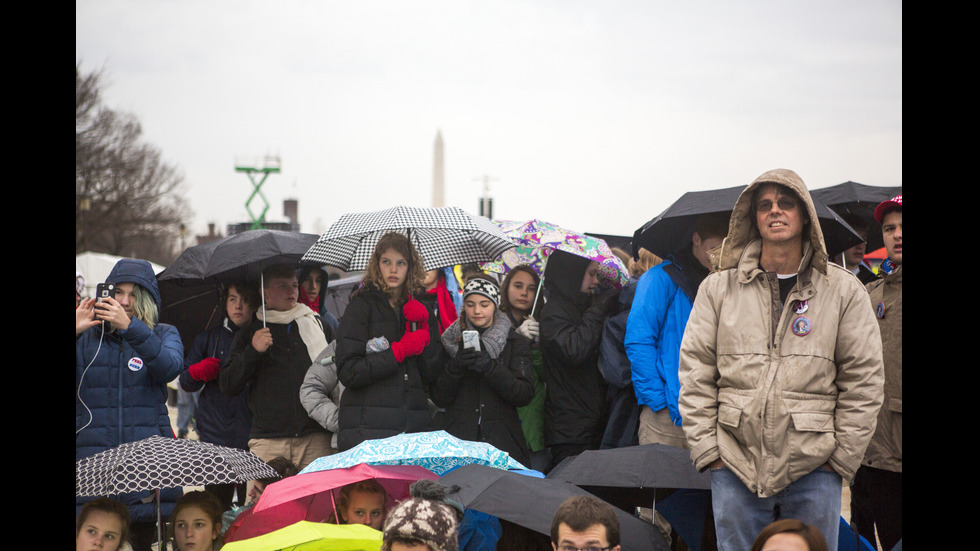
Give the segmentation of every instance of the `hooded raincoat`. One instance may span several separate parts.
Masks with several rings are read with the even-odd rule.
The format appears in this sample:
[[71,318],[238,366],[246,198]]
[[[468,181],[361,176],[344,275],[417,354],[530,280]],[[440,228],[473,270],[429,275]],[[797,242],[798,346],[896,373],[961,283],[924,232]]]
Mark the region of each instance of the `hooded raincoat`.
[[[734,207],[728,235],[721,246],[718,271],[709,275],[699,289],[681,345],[679,407],[694,466],[702,471],[718,458],[758,497],[770,497],[796,480],[827,463],[848,482],[853,478],[875,429],[875,420],[882,403],[883,372],[879,330],[865,290],[854,275],[829,261],[816,214],[806,186],[794,172],[780,169],[764,173],[741,194]],[[752,200],[755,190],[765,183],[777,183],[792,189],[803,201],[809,223],[804,229],[803,254],[796,281],[782,305],[775,273],[766,273],[760,266],[762,242],[754,223]]]
[[540,325],[540,343],[545,370],[547,391],[545,401],[545,437],[547,445],[580,445],[596,449],[600,445],[606,419],[605,401],[607,385],[598,368],[599,346],[605,320],[612,302],[619,294],[591,295],[580,291],[589,260],[572,254],[556,251],[549,256],[544,281],[547,300],[542,310]]
[[[76,461],[114,447],[154,436],[174,437],[167,406],[167,384],[178,376],[183,368],[183,344],[176,328],[170,325],[158,323],[152,328],[134,316],[127,329],[110,331],[101,325],[89,329],[76,338]],[[105,281],[113,284],[134,283],[147,290],[153,297],[159,313],[161,300],[155,275],[149,261],[133,259],[120,259],[115,265]],[[132,522],[156,521],[155,503],[151,500],[145,503],[140,500],[150,497],[150,491],[113,497],[129,505]],[[180,489],[161,491],[161,514],[165,516],[174,508]],[[76,515],[84,501],[92,498],[76,498]]]

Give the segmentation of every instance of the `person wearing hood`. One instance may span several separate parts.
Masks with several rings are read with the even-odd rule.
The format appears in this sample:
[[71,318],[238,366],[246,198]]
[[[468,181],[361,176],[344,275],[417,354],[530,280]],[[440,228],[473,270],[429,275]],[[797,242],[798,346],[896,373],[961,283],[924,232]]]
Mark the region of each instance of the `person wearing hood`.
[[246,391],[252,420],[248,449],[266,462],[277,456],[286,457],[301,469],[318,457],[331,454],[330,436],[317,422],[310,418],[300,399],[300,388],[310,366],[333,337],[333,331],[307,306],[298,302],[299,285],[295,270],[288,266],[279,264],[263,269],[262,300],[256,319],[235,333],[228,359],[220,365],[219,387],[226,396],[234,397]]
[[902,537],[902,352],[902,196],[899,195],[878,205],[875,211],[875,218],[881,225],[887,258],[882,264],[883,278],[866,285],[881,333],[885,371],[884,402],[878,415],[876,429],[851,487],[851,499],[852,527],[875,546],[876,533],[882,549],[891,549]]
[[[185,369],[180,373],[179,385],[186,393],[198,392],[198,405],[195,419],[199,440],[227,447],[248,450],[248,441],[251,428],[251,417],[245,392],[235,396],[227,396],[221,392],[218,380],[222,363],[228,356],[234,337],[241,328],[251,325],[261,301],[257,286],[241,282],[224,285],[220,302],[224,306],[225,316],[221,323],[203,332],[196,337],[185,357]],[[229,484],[206,485],[205,489],[218,497],[226,508],[231,506],[236,488],[241,504],[245,499],[245,484]]]
[[[176,327],[158,322],[161,305],[160,291],[151,264],[145,260],[127,258],[117,261],[105,281],[114,285],[114,294],[100,300],[83,297],[76,310],[76,461],[117,446],[155,436],[174,437],[167,406],[168,382],[177,378],[183,368],[183,345]],[[155,535],[156,507],[148,490],[113,497],[129,506],[133,538],[133,548],[137,551],[147,550]],[[161,491],[161,513],[169,516],[179,496],[180,488]],[[82,505],[92,498],[76,498],[76,513],[80,512]]]
[[679,408],[693,464],[700,471],[711,469],[712,499],[718,546],[721,551],[750,549],[756,535],[775,518],[795,518],[816,526],[834,547],[838,539],[842,482],[853,479],[874,431],[882,401],[884,378],[879,328],[864,288],[852,273],[829,261],[814,204],[802,179],[793,170],[777,169],[762,174],[739,195],[733,210],[728,233],[719,251],[718,270],[706,276],[699,290],[681,343]]
[[597,294],[598,284],[598,264],[586,258],[556,250],[548,257],[544,277],[546,299],[539,324],[540,342],[546,377],[545,424],[546,445],[551,448],[552,468],[566,458],[590,449],[598,449],[605,425],[606,384],[598,368],[599,345],[606,316],[618,297],[619,289],[609,289]]
[[339,321],[326,307],[326,291],[329,280],[327,272],[322,268],[315,266],[305,266],[297,270],[297,278],[300,284],[298,302],[306,305],[321,317],[322,321],[329,325],[332,331],[336,331]]

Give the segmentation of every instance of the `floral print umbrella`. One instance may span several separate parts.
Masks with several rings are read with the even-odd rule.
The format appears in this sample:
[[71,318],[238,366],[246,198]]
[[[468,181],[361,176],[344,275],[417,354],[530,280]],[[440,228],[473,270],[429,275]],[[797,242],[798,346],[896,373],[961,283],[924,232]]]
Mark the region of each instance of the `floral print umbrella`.
[[554,250],[559,250],[595,261],[599,264],[599,278],[607,280],[617,288],[622,288],[628,281],[628,270],[619,258],[614,255],[606,242],[602,239],[567,229],[552,223],[536,219],[525,221],[494,221],[500,228],[518,247],[506,251],[494,261],[481,263],[481,268],[488,272],[506,274],[513,266],[524,264],[531,266],[542,277],[547,258]]

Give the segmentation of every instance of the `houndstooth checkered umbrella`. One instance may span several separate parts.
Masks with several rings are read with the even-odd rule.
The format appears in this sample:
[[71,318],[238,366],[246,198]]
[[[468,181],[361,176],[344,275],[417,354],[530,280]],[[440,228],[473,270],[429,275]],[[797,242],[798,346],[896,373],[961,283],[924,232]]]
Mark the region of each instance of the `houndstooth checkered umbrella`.
[[194,440],[170,438],[155,436],[118,446],[76,461],[76,496],[106,496],[148,490],[155,490],[185,486],[198,486],[245,481],[279,476],[275,470],[252,453],[247,451]]
[[398,232],[409,237],[422,259],[426,270],[467,263],[492,260],[515,245],[497,226],[485,218],[471,215],[457,207],[430,208],[400,206],[385,210],[362,213],[345,214],[324,233],[302,258],[303,263],[326,264],[348,271],[365,270],[377,241],[387,233]]

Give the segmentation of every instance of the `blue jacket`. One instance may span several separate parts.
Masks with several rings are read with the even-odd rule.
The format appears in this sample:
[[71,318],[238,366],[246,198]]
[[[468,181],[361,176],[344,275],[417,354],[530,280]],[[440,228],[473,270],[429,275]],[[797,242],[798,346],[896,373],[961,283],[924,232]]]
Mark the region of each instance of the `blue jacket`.
[[[107,449],[156,435],[174,437],[167,406],[167,383],[178,376],[183,367],[183,345],[176,327],[158,323],[152,330],[142,321],[133,317],[127,330],[106,331],[101,324],[88,330],[76,337],[76,461]],[[151,293],[160,309],[160,294],[152,267],[144,260],[122,259],[115,265],[106,281],[113,283],[136,283]],[[149,492],[141,492],[140,497],[131,494],[119,499],[130,506],[132,521],[155,519],[154,503],[136,504]],[[176,500],[176,491],[164,493],[163,502],[171,492]],[[90,498],[80,498],[75,501],[79,504]]]
[[207,382],[195,380],[186,368],[207,358],[218,358],[224,367],[238,327],[226,317],[221,325],[216,326],[198,335],[186,355],[185,368],[180,375],[179,382],[184,391],[191,392],[200,391],[195,417],[197,430],[202,441],[229,447],[247,450],[251,424],[251,413],[247,404],[247,392],[234,396],[227,396],[221,392],[218,378]]
[[673,423],[681,427],[681,418],[678,408],[678,398],[680,387],[678,375],[680,346],[686,324],[692,308],[692,302],[664,270],[671,262],[665,261],[643,274],[639,280],[628,319],[624,343],[631,366],[633,384],[639,405],[647,405],[655,412],[667,406]]

